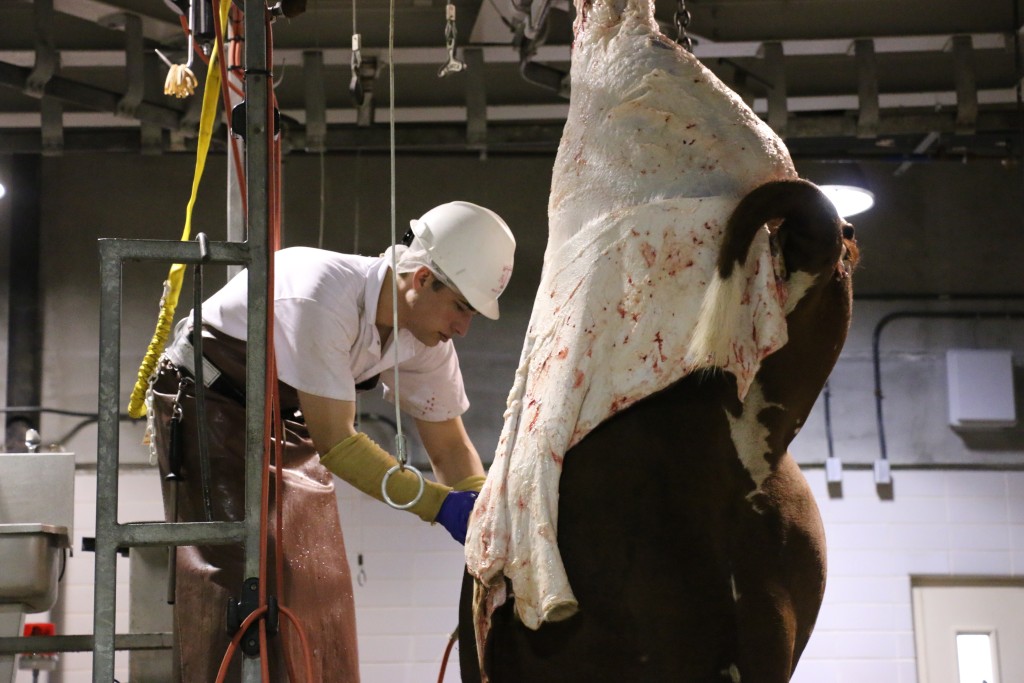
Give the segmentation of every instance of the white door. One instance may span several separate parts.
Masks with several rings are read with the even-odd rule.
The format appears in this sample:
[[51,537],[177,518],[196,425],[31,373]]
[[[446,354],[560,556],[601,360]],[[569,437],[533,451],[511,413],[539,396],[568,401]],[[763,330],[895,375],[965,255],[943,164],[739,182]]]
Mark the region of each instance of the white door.
[[1024,581],[991,579],[915,579],[912,585],[918,677],[918,683],[1024,683]]

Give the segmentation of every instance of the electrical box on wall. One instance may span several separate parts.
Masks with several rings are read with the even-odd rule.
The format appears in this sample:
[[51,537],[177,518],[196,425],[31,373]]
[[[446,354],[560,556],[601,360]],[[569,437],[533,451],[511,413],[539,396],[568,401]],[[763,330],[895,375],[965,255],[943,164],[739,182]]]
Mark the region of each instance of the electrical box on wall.
[[1014,426],[1016,422],[1015,398],[1013,382],[1013,355],[1011,350],[950,349],[947,353],[947,369],[950,425],[959,428],[997,428]]

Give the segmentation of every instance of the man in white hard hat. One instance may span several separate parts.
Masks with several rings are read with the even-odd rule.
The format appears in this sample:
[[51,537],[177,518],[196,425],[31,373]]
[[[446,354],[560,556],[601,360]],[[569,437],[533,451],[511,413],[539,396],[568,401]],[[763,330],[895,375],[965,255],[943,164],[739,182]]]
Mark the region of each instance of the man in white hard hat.
[[[274,346],[284,427],[284,487],[278,498],[284,518],[284,595],[279,599],[302,619],[315,654],[314,680],[359,681],[351,582],[330,472],[381,500],[381,482],[396,460],[355,427],[357,392],[383,383],[385,398],[393,401],[397,392],[401,409],[414,418],[437,481],[427,481],[423,495],[409,510],[425,521],[441,523],[458,542],[464,542],[468,517],[484,478],[483,466],[459,416],[469,407],[452,338],[466,334],[476,313],[498,319],[498,300],[512,272],[515,241],[506,223],[496,213],[472,203],[457,201],[440,205],[412,222],[407,241],[374,258],[300,247],[281,250],[275,255]],[[172,521],[240,520],[244,501],[245,347],[248,281],[243,271],[202,305],[204,420],[196,416],[193,329],[186,318],[165,354],[152,393],[154,439],[165,480],[165,506]],[[227,642],[222,605],[240,594],[242,557],[239,547],[178,548],[176,601],[179,680],[214,680]],[[414,499],[420,484],[416,475],[407,469],[389,478],[387,492],[398,504]],[[289,639],[293,661],[302,662],[298,639]],[[208,442],[206,462],[201,462],[200,431]],[[397,347],[398,392],[393,391]]]

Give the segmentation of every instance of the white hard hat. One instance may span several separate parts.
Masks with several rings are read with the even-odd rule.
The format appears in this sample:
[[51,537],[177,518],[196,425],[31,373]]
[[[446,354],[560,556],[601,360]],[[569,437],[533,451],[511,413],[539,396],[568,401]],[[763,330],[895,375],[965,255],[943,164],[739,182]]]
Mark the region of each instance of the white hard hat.
[[469,202],[454,201],[432,208],[419,219],[410,221],[411,230],[429,254],[432,262],[442,271],[439,275],[450,282],[465,298],[471,306],[487,318],[499,319],[498,297],[505,288],[512,273],[516,241],[506,223],[493,211]]

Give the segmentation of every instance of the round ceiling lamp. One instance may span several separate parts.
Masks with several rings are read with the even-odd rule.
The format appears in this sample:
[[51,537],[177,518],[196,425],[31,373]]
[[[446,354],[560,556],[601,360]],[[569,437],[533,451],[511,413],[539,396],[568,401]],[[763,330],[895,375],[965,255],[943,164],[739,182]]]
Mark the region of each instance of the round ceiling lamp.
[[1,184],[0,182],[0,198],[4,197],[6,193],[6,189],[2,182]]
[[818,186],[832,202],[840,216],[844,218],[866,211],[874,206],[874,196],[872,192],[863,188],[852,185],[834,184],[825,184]]

